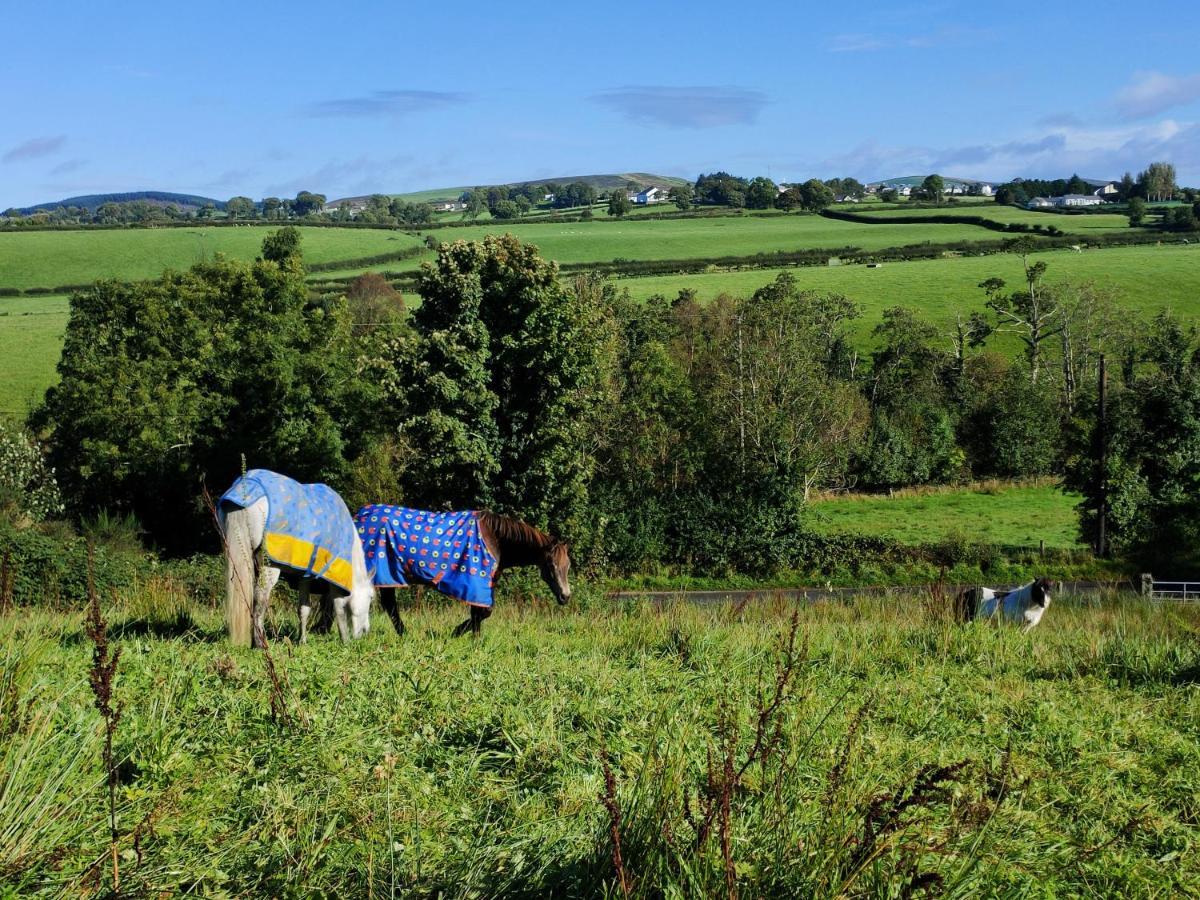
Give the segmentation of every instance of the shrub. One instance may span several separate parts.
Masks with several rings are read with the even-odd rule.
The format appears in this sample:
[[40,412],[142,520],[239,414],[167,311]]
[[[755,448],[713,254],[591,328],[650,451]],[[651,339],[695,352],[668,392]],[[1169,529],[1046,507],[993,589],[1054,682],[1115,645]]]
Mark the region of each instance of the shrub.
[[11,519],[40,521],[59,514],[64,507],[53,469],[48,466],[41,449],[29,436],[19,429],[0,420],[0,517]]

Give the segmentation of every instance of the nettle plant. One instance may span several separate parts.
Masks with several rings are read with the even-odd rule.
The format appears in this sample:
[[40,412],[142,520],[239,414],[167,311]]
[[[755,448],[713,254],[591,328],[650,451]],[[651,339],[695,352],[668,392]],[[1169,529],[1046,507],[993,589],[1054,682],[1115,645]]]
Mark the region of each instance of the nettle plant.
[[62,513],[64,506],[53,469],[47,465],[40,447],[22,429],[0,420],[0,511],[15,513],[16,517],[41,521]]

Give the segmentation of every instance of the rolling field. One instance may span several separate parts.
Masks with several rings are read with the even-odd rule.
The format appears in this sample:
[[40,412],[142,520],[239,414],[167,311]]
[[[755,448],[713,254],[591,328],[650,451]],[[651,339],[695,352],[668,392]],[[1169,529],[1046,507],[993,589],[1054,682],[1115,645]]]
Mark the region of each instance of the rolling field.
[[[39,232],[0,231],[0,288],[50,287],[88,283],[96,279],[110,277],[132,280],[156,277],[165,269],[184,269],[219,252],[231,257],[249,260],[259,255],[263,239],[276,226],[248,226]],[[417,237],[399,232],[369,229],[302,227],[302,247],[307,263],[318,263],[398,252],[419,244]]]
[[[486,235],[509,233],[537,246],[544,257],[566,264],[609,262],[615,259],[648,260],[707,258],[846,246],[875,250],[912,244],[996,239],[979,226],[935,224],[866,225],[807,215],[772,215],[763,217],[727,217],[646,221],[629,219],[618,222],[535,223],[517,222],[434,230],[429,233],[439,241],[477,240]],[[372,267],[378,270],[406,271],[418,267],[419,258]],[[327,276],[355,274],[359,269],[322,273]]]
[[[788,897],[891,896],[903,884],[926,883],[945,896],[1195,896],[1200,890],[1200,650],[1200,606],[1058,597],[1035,632],[948,624],[942,604],[891,598],[800,606],[789,653],[790,607],[769,600],[743,607],[655,606],[590,599],[561,610],[503,599],[480,640],[446,638],[462,611],[436,602],[406,614],[409,634],[400,640],[378,614],[366,639],[348,647],[319,634],[305,647],[290,646],[296,613],[275,609],[274,689],[261,653],[224,646],[219,613],[148,586],[109,606],[110,635],[122,652],[113,694],[124,713],[115,731],[117,857],[122,893],[131,896],[670,896]],[[11,896],[104,894],[113,886],[101,730],[87,682],[91,651],[78,614],[29,610],[0,618],[0,761],[0,871]],[[621,842],[620,870],[613,861],[613,835]]]
[[[704,300],[722,293],[748,294],[774,279],[780,271],[790,272],[804,289],[842,292],[865,308],[856,330],[859,348],[871,347],[870,333],[883,309],[896,305],[910,306],[938,324],[952,323],[955,313],[982,309],[984,297],[977,284],[996,274],[1015,286],[1023,279],[1019,257],[1000,255],[889,263],[874,269],[865,266],[801,267],[617,279],[617,285],[639,300],[658,293],[672,298],[683,288],[695,289]],[[1048,280],[1091,280],[1116,289],[1124,307],[1140,314],[1152,314],[1164,306],[1185,317],[1200,318],[1200,245],[1172,245],[1117,248],[1087,252],[1055,251],[1037,256],[1049,264]],[[39,394],[52,381],[66,318],[66,303],[62,297],[0,297],[0,346],[16,348],[0,357],[0,414],[23,412],[32,393]],[[527,240],[536,237],[539,229],[569,230],[575,226],[527,226]],[[440,235],[464,236],[460,232],[502,231],[480,227],[434,232]],[[791,217],[791,222],[845,224],[815,217]],[[643,222],[632,230],[650,229],[675,224],[668,222]],[[1016,349],[1010,338],[998,337],[996,347]],[[726,219],[743,225],[782,220]],[[625,229],[625,224],[590,227]],[[362,270],[355,268],[340,274],[355,275]],[[873,232],[878,226],[856,226]],[[396,269],[395,263],[374,268]],[[887,226],[903,230],[915,226]],[[331,277],[339,273],[321,273],[321,277]],[[46,313],[35,318],[24,313]],[[377,235],[389,232],[358,232]]]
[[1070,215],[1040,212],[993,203],[989,206],[973,205],[965,209],[957,206],[934,209],[929,208],[911,209],[863,210],[863,214],[875,219],[885,220],[899,216],[930,217],[948,215],[977,216],[1005,224],[1018,223],[1048,227],[1055,226],[1067,233],[1076,233],[1082,236],[1129,231],[1128,216],[1119,213]]
[[[982,309],[986,297],[977,284],[992,276],[1000,276],[1015,288],[1024,281],[1020,258],[1009,253],[989,256],[889,263],[873,269],[865,266],[803,267],[620,279],[616,283],[640,300],[658,293],[671,298],[684,289],[696,289],[701,299],[710,299],[723,292],[745,295],[772,281],[781,270],[791,273],[802,289],[840,292],[859,302],[865,308],[858,327],[864,346],[869,344],[869,331],[885,308],[900,305],[918,310],[927,318],[942,325],[953,321],[955,313]],[[1090,280],[1116,290],[1123,308],[1142,314],[1152,314],[1165,307],[1186,318],[1200,318],[1200,245],[1173,245],[1119,248],[1083,252],[1057,251],[1038,254],[1036,259],[1048,263],[1047,281]]]
[[1077,537],[1078,519],[1075,507],[1080,497],[1060,491],[1054,484],[1033,485],[990,484],[976,487],[903,491],[892,497],[873,495],[838,495],[815,503],[810,507],[814,528],[829,533],[844,533],[886,537],[908,544],[932,543],[949,538],[963,537],[972,541],[1010,546],[1036,547],[1043,540],[1047,548],[1075,549],[1081,547]]

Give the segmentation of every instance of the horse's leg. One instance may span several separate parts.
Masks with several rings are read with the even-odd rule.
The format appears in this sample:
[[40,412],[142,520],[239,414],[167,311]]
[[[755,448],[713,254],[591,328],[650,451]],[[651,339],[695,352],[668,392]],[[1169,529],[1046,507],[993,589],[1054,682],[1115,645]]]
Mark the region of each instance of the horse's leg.
[[343,643],[347,643],[350,638],[346,612],[350,597],[347,595],[343,595],[334,598],[333,602],[336,622],[341,639]]
[[490,607],[484,607],[472,606],[471,611],[471,630],[474,636],[478,636],[480,634],[482,622],[491,615],[492,611]]
[[452,637],[459,637],[466,633],[472,627],[474,619],[474,606],[471,609],[471,615],[454,629],[452,633]]
[[308,620],[311,612],[310,593],[311,584],[308,579],[301,579],[299,590],[299,611],[300,633],[299,639],[301,644],[307,644]]
[[272,566],[262,566],[256,584],[254,601],[252,631],[252,647],[261,648],[266,646],[265,625],[265,615],[268,608],[271,594],[280,576],[280,569]]
[[391,620],[398,635],[403,636],[405,633],[405,627],[398,612],[397,595],[397,588],[380,588],[380,603]]

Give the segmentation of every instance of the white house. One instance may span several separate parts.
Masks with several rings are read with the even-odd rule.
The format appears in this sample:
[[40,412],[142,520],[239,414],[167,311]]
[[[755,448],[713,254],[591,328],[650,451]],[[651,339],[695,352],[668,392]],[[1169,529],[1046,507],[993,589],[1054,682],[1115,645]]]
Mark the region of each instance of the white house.
[[1105,201],[1099,196],[1091,194],[1068,194],[1061,197],[1053,198],[1054,205],[1061,207],[1081,207],[1096,206],[1101,204]]
[[649,187],[630,197],[631,202],[641,205],[651,204],[666,201],[668,198],[668,192],[658,187]]
[[1053,199],[1044,197],[1034,197],[1026,203],[1028,209],[1041,209],[1052,208],[1056,205]]
[[992,196],[994,192],[992,187],[993,186],[987,183],[981,183],[979,186],[979,192],[981,196]]

